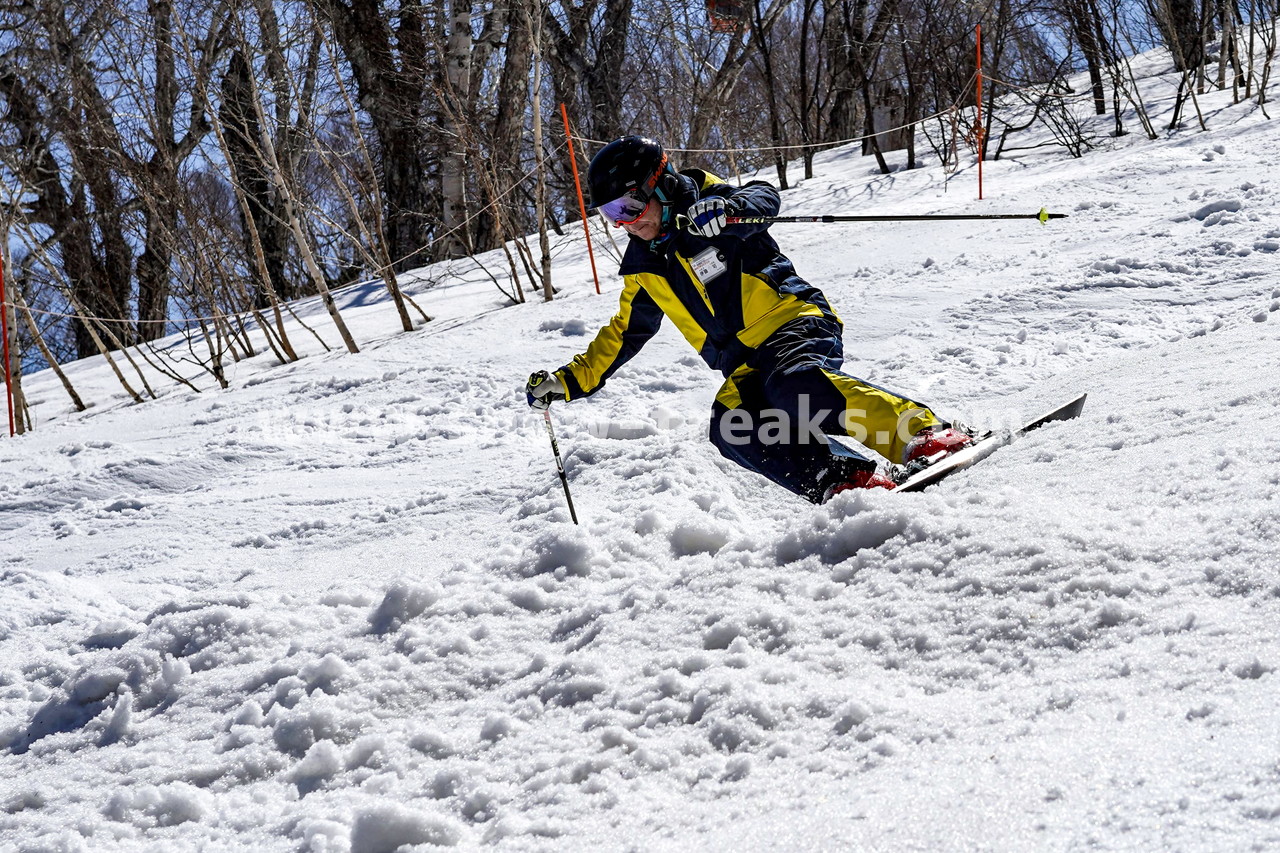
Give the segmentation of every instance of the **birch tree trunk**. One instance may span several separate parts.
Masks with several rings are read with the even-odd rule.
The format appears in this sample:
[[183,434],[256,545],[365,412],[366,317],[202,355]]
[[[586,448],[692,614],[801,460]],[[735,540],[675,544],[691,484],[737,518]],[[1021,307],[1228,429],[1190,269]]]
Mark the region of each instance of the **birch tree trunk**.
[[469,110],[467,96],[471,88],[471,53],[472,41],[470,0],[451,0],[449,29],[446,50],[445,75],[445,97],[448,107],[444,112],[445,120],[444,133],[446,149],[442,156],[441,185],[443,198],[442,227],[445,234],[445,257],[463,257],[468,249],[466,189],[467,150]]
[[[533,55],[532,112],[535,158],[540,161],[544,157],[542,126],[541,96],[542,52],[542,27],[541,2],[537,2],[537,11],[528,17],[528,25],[532,30]],[[537,174],[536,205],[541,256],[541,273],[544,301],[551,301],[554,297],[551,273],[551,258],[546,223],[546,171],[541,163],[536,163]]]
[[[5,321],[3,327],[7,337],[3,344],[3,351],[9,355],[8,372],[10,401],[16,433],[20,435],[25,433],[27,424],[26,409],[21,383],[21,359],[18,346],[19,337],[17,332],[16,313],[13,309],[17,300],[10,298],[10,291],[16,293],[17,288],[11,286],[11,277],[8,270],[7,252],[0,248],[0,309],[4,314]],[[8,230],[6,226],[2,232],[7,241]]]

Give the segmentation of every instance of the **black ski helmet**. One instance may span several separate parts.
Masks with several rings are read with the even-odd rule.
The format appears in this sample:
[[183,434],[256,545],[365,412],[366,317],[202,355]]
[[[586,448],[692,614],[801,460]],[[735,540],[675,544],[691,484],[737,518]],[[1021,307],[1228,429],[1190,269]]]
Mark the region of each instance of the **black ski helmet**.
[[609,143],[594,156],[588,170],[588,188],[591,206],[597,207],[637,189],[647,198],[652,194],[662,174],[666,171],[668,163],[667,155],[659,143],[647,137],[632,135],[617,139]]

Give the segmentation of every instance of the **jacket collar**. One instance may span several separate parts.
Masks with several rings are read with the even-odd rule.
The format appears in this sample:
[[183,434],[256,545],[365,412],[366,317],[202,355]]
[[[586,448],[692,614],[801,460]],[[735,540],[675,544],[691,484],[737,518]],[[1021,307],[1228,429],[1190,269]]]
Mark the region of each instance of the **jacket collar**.
[[663,179],[668,185],[660,187],[660,193],[668,196],[670,200],[662,205],[662,232],[658,238],[647,243],[650,252],[663,253],[669,248],[676,232],[674,225],[676,215],[683,215],[699,196],[698,185],[692,178],[685,174],[669,172]]

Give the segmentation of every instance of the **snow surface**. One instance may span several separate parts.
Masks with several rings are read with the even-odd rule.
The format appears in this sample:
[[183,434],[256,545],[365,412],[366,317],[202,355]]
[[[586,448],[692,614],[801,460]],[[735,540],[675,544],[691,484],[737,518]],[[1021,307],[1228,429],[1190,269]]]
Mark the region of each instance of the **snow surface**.
[[[308,357],[284,366],[263,355],[233,366],[231,390],[192,391],[157,382],[162,399],[131,406],[97,358],[68,368],[91,411],[75,415],[52,374],[28,377],[38,430],[0,446],[0,851],[288,849],[364,853],[449,846],[510,849],[1261,850],[1280,847],[1280,552],[1277,361],[1280,350],[1280,132],[1255,109],[1203,96],[1211,131],[1109,139],[1079,161],[1042,149],[986,165],[987,201],[976,203],[971,166],[949,183],[937,167],[882,176],[850,149],[821,154],[816,177],[785,194],[785,212],[1070,212],[1055,223],[774,226],[784,249],[845,317],[848,369],[970,422],[1009,426],[1080,390],[1091,395],[1080,420],[1048,426],[925,494],[846,493],[817,508],[720,459],[703,434],[718,381],[669,326],[596,397],[552,410],[582,525],[570,525],[542,421],[523,405],[523,377],[564,363],[614,311],[619,283],[604,258],[606,296],[595,296],[580,234],[556,243],[557,301],[511,307],[471,261],[428,270],[411,290],[436,321],[405,335],[373,286],[342,295],[361,354],[326,353],[300,329],[293,336]],[[1169,78],[1149,80],[1151,101],[1167,114],[1172,90]],[[316,304],[304,309],[332,346],[337,338]]]

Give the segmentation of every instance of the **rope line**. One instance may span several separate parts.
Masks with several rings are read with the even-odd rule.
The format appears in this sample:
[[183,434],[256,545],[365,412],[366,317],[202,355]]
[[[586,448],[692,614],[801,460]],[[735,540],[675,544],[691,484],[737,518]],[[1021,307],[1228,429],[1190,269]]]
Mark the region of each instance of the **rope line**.
[[[494,198],[491,202],[480,208],[449,231],[434,238],[424,246],[406,254],[400,258],[391,262],[391,266],[413,257],[449,238],[489,210],[497,208],[500,202],[513,193],[522,185],[541,170],[545,163],[567,146],[567,140],[558,143],[551,151],[537,160],[534,166],[516,181],[506,190]],[[387,267],[376,267],[375,271],[380,272]]]
[[[667,150],[679,153],[737,153],[787,151],[838,147],[911,128],[944,116],[954,116],[961,109],[960,104],[977,75],[976,71],[961,88],[962,94],[949,106],[935,113],[901,125],[846,139],[829,141],[778,146],[711,148],[672,148]],[[112,323],[130,326],[147,325],[188,325],[196,323],[209,323],[252,316],[257,309],[249,309],[217,315],[175,319],[153,320],[98,317],[81,313],[67,313],[19,305],[11,302],[0,302],[3,306],[57,319],[73,319],[107,324]],[[391,266],[415,256],[448,239],[488,211],[494,209],[540,171],[550,159],[567,146],[567,139],[558,143],[548,152],[536,160],[535,164],[505,190],[450,230],[433,238],[429,243],[384,266],[374,267],[373,272],[379,273]],[[605,145],[607,142],[573,134],[574,140],[593,145]],[[985,78],[1014,89],[1020,88],[984,74]],[[372,278],[348,286],[371,283]]]
[[983,78],[992,82],[1002,85],[1012,91],[1021,92],[1027,92],[1045,97],[1052,97],[1064,100],[1075,98],[1090,97],[1089,92],[1059,93],[1046,91],[1042,92],[1038,91],[1034,84],[1022,85],[1014,84],[996,77],[983,73]]
[[[776,146],[703,148],[666,148],[667,151],[678,153],[735,153],[801,150],[815,148],[836,147],[863,141],[879,136],[907,129],[951,113],[968,94],[967,90],[977,76],[976,71],[961,89],[962,93],[953,104],[931,115],[920,118],[893,128],[879,130],[860,136],[839,140]],[[577,135],[573,135],[575,140],[593,145],[604,146],[609,142]]]
[[113,323],[130,325],[147,324],[172,324],[202,322],[212,322],[237,316],[241,313],[253,313],[251,312],[240,312],[224,314],[218,317],[201,317],[178,320],[134,320],[118,318],[107,318],[81,314],[50,311],[29,306],[21,306],[13,302],[0,302],[0,306],[17,310],[21,309],[34,314],[61,319],[68,319],[89,320],[101,323]]
[[[103,323],[113,323],[127,326],[148,325],[174,325],[221,321],[252,316],[256,309],[249,309],[212,316],[200,316],[189,318],[157,320],[110,318],[81,314],[50,311],[0,300],[0,305],[15,309],[22,308],[32,313],[59,319],[73,319]],[[550,158],[566,147],[567,142],[559,142],[548,154],[537,160],[536,164],[505,191],[449,231],[435,238],[424,246],[403,256],[400,260],[406,260],[447,239],[487,211],[497,208],[499,204],[538,172]],[[373,277],[341,287],[335,293],[350,287],[373,282]],[[374,272],[380,274],[387,266],[373,267]],[[389,266],[393,266],[400,261],[394,261]]]

